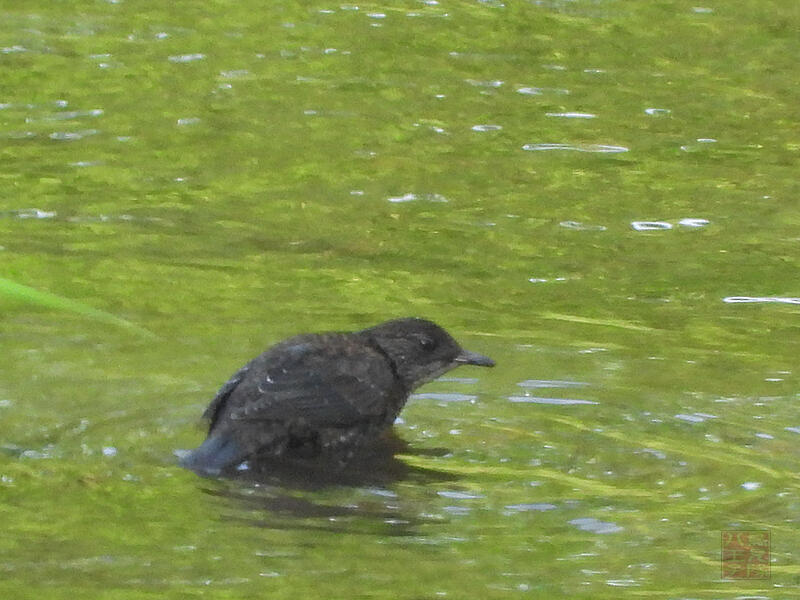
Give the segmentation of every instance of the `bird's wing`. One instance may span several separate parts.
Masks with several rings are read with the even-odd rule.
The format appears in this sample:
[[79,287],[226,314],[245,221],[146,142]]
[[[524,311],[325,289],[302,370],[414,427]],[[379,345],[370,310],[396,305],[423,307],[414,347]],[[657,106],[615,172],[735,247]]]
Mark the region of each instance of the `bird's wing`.
[[364,394],[378,394],[355,377],[344,375],[335,377],[304,374],[296,378],[282,378],[271,383],[262,383],[257,394],[249,395],[244,402],[237,402],[237,406],[230,411],[229,415],[232,420],[291,421],[301,421],[312,426],[344,426],[374,416],[376,403],[359,401]]
[[393,396],[398,394],[397,383],[384,357],[369,347],[343,345],[339,347],[331,341],[325,346],[292,341],[277,346],[256,358],[230,380],[230,389],[223,394],[228,383],[218,395],[217,417],[223,416],[233,421],[266,421],[301,422],[312,427],[339,427],[383,417]]
[[210,420],[209,430],[213,428],[220,412],[220,410],[232,392],[244,378],[248,370],[250,365],[248,364],[236,372],[219,390],[206,409],[203,414],[203,418]]

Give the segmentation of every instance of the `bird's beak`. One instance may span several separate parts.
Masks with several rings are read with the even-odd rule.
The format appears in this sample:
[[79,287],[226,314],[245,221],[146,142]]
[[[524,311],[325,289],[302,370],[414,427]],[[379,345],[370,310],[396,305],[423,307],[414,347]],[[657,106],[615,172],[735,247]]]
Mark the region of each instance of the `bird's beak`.
[[490,358],[486,356],[466,350],[462,350],[460,354],[456,357],[455,362],[459,364],[467,364],[479,366],[491,367],[495,366],[495,362]]

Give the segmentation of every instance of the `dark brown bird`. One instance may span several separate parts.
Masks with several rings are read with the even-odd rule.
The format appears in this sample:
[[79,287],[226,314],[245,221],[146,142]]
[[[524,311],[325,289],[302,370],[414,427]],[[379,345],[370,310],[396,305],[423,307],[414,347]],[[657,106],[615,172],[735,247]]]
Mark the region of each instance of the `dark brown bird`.
[[314,456],[326,453],[347,460],[355,450],[391,426],[414,389],[460,365],[495,366],[490,358],[465,350],[442,328],[430,321],[405,317],[356,332],[297,335],[270,348],[242,368],[221,388],[204,413],[210,421],[209,433],[204,443],[183,458],[182,465],[199,472],[214,475],[234,467],[251,457]]

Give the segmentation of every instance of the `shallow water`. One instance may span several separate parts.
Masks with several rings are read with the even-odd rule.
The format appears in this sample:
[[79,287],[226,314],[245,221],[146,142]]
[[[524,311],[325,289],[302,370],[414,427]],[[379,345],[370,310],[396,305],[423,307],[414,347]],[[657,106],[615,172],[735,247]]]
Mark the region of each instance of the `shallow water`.
[[[782,598],[797,595],[800,500],[796,306],[800,301],[796,55],[797,10],[785,2],[687,3],[601,0],[374,4],[115,2],[29,2],[0,8],[0,336],[4,360],[0,361],[0,590],[4,598],[365,597],[535,597]],[[272,475],[228,481],[202,479],[177,467],[174,452],[200,443],[203,406],[236,368],[270,344],[296,332],[355,329],[407,314],[439,321],[467,347],[496,359],[494,371],[464,367],[418,390],[395,428],[402,447],[338,478]],[[771,579],[724,579],[720,562],[720,535],[727,530],[769,530]]]

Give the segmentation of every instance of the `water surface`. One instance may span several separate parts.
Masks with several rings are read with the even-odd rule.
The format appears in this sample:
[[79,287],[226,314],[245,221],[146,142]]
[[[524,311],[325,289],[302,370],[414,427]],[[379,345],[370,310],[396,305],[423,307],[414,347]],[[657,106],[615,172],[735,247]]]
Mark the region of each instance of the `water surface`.
[[[628,597],[684,598],[791,597],[800,582],[798,515],[798,274],[796,33],[800,17],[786,2],[689,3],[603,0],[370,4],[97,1],[88,3],[33,1],[0,7],[0,335],[3,359],[0,363],[0,591],[8,598],[271,597],[391,598]],[[341,478],[269,476],[228,481],[204,480],[177,467],[174,452],[201,442],[200,413],[227,376],[266,346],[296,332],[356,329],[407,314],[429,317],[499,364],[493,371],[463,368],[418,390],[395,429],[403,444]],[[722,579],[719,536],[728,531],[767,530],[771,533],[771,580]]]

